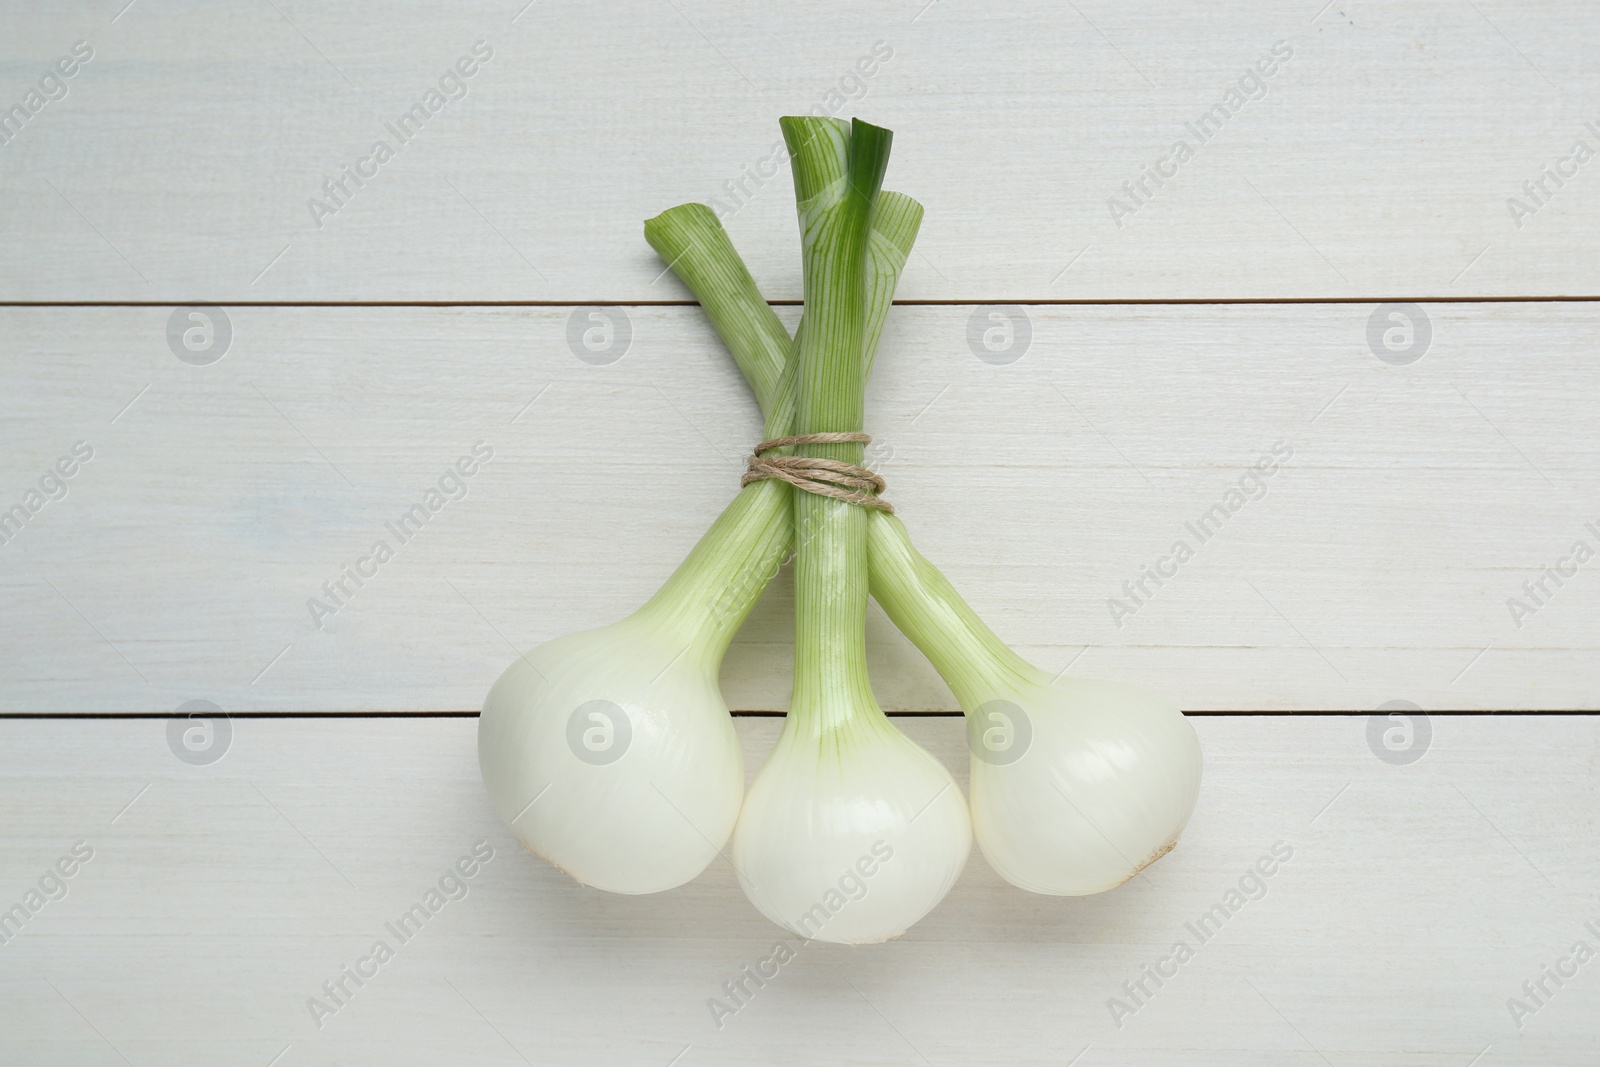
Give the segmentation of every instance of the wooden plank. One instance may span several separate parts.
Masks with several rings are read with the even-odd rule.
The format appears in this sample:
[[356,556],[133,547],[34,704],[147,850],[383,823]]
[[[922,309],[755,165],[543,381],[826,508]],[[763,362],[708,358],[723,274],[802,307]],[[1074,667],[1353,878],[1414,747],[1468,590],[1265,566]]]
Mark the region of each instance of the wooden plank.
[[[773,299],[800,295],[789,175],[773,154],[777,115],[819,108],[884,123],[899,135],[890,183],[927,203],[927,226],[902,288],[914,299],[1180,299],[1600,294],[1592,250],[1600,236],[1600,164],[1575,162],[1574,144],[1600,150],[1590,7],[1578,0],[1527,6],[1430,0],[1405,5],[1240,3],[1149,8],[1027,0],[1001,11],[963,4],[826,2],[768,10],[725,0],[596,6],[499,0],[395,12],[366,5],[149,3],[11,11],[0,51],[0,107],[23,103],[78,40],[92,52],[0,148],[0,301],[660,300],[684,296],[640,238],[641,220],[684,200],[726,201],[735,238]],[[390,130],[416,104],[425,118],[403,137]],[[428,99],[458,60],[474,72]],[[370,153],[381,140],[395,153],[380,166]]]
[[[630,899],[585,889],[514,847],[480,791],[472,719],[236,720],[231,748],[211,766],[187,766],[168,751],[164,721],[3,721],[0,733],[0,903],[13,904],[80,840],[94,854],[0,951],[0,1058],[13,1063],[268,1064],[577,1063],[907,1062],[1126,1065],[1201,1063],[1441,1067],[1590,1064],[1600,988],[1590,960],[1517,1026],[1505,1003],[1600,925],[1592,891],[1599,877],[1600,721],[1593,717],[1435,717],[1428,755],[1406,767],[1381,762],[1367,749],[1364,717],[1196,719],[1209,764],[1199,808],[1178,848],[1127,887],[1091,899],[1030,896],[999,881],[977,853],[947,901],[899,941],[867,948],[809,945],[719,1030],[706,1005],[742,967],[769,956],[778,933],[745,902],[725,861],[673,893]],[[495,851],[467,887],[403,946],[384,928],[481,840]],[[1220,901],[1276,842],[1294,853],[1205,944],[1185,927]],[[318,1028],[306,1002],[385,937],[396,956]],[[1117,1027],[1107,1003],[1181,939],[1195,955]],[[959,719],[899,720],[965,782]],[[761,763],[779,720],[740,719],[751,772]]]
[[[473,710],[516,650],[626,615],[656,588],[734,492],[743,454],[761,431],[746,389],[695,307],[611,309],[632,331],[627,354],[608,366],[581,362],[567,345],[571,309],[233,308],[230,351],[209,367],[181,363],[166,346],[166,308],[0,310],[0,393],[9,398],[0,473],[6,508],[21,502],[80,440],[95,453],[0,551],[6,611],[0,617],[0,704],[13,711],[169,711],[188,699],[211,699],[227,710]],[[1007,365],[976,358],[967,333],[987,309],[906,306],[893,314],[868,400],[875,458],[917,541],[1006,639],[1047,669],[1143,680],[1192,709],[1369,709],[1398,698],[1430,708],[1595,708],[1600,697],[1600,563],[1560,562],[1578,541],[1599,546],[1600,446],[1591,430],[1600,306],[1553,303],[1428,306],[1431,346],[1420,361],[1397,367],[1369,351],[1367,305],[1032,308],[1028,351]],[[791,602],[787,576],[775,583],[731,651],[723,677],[731,707],[773,710],[787,705]],[[875,683],[888,709],[954,709],[928,664],[874,611],[868,632]],[[478,443],[494,451],[455,500],[403,543],[389,528]],[[380,539],[395,555],[330,618],[308,606]],[[1160,588],[1141,576],[1181,540],[1195,553]],[[1293,454],[1267,479],[1247,475],[1275,447]],[[1558,585],[1542,568],[1576,569]]]

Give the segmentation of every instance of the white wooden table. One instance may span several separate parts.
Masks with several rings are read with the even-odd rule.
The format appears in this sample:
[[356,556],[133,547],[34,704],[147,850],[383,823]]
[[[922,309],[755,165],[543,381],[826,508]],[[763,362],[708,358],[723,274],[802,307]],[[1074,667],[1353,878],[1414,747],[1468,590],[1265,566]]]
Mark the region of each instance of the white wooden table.
[[[1600,15],[1577,1],[1189,5],[825,3],[771,10],[715,0],[423,7],[119,0],[48,7],[0,3],[0,492],[0,629],[0,910],[0,1045],[4,1064],[1073,1064],[1590,1065],[1600,1060],[1600,966],[1573,945],[1600,947],[1600,263],[1600,81],[1591,58]],[[975,857],[946,902],[900,941],[865,949],[812,944],[719,1029],[706,1005],[779,935],[745,901],[725,862],[674,893],[627,899],[583,889],[513,846],[477,781],[473,711],[514,650],[619,617],[654,589],[731,494],[759,421],[749,394],[699,310],[642,240],[642,219],[688,199],[713,202],[764,290],[792,325],[800,282],[790,180],[771,160],[779,115],[818,108],[883,123],[898,134],[888,182],[928,207],[868,394],[877,461],[919,543],[1018,650],[1048,669],[1142,680],[1194,712],[1208,761],[1200,807],[1179,849],[1122,890],[1076,901],[1023,895]],[[792,593],[781,576],[730,651],[722,679],[754,772],[786,702]],[[961,723],[939,678],[874,610],[868,652],[881,703],[965,782]],[[334,615],[307,606],[475,445],[493,458]],[[307,1007],[473,848],[492,856],[449,904],[328,1014]],[[1294,855],[1204,943],[1188,930],[1276,845]],[[197,700],[219,709],[211,763],[177,758],[169,717]],[[1412,727],[1410,763],[1375,741],[1372,714],[1398,700]],[[1124,589],[1183,539],[1195,556],[1151,596]],[[627,344],[582,359],[567,336],[597,312]],[[1192,524],[1241,485],[1249,498],[1198,538]],[[1160,985],[1145,975],[1183,939],[1195,953]],[[996,313],[1013,328],[1008,348],[972,342]],[[1243,473],[1277,448],[1282,468],[1257,491]]]

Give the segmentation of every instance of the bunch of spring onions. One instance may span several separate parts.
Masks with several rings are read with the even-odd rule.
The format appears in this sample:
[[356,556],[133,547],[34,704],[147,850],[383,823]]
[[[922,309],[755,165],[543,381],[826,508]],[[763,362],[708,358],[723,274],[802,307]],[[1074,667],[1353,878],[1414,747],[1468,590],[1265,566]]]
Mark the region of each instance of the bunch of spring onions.
[[[585,884],[628,895],[663,891],[688,882],[724,853],[757,910],[801,937],[867,944],[898,936],[937,905],[963,870],[974,834],[989,864],[1014,886],[1042,894],[1085,895],[1116,887],[1172,848],[1195,805],[1202,766],[1196,735],[1174,704],[1128,685],[1046,675],[1004,645],[912,544],[906,525],[869,492],[823,495],[824,474],[805,486],[772,477],[751,477],[661,589],[635,613],[613,625],[549,641],[513,661],[487,696],[479,726],[479,761],[492,801],[521,844]],[[861,121],[791,116],[780,121],[792,163],[802,241],[804,313],[793,339],[766,303],[712,211],[697,203],[674,208],[645,223],[646,239],[694,293],[748,380],[765,415],[765,437],[828,436],[764,452],[831,462],[811,466],[863,475],[864,386],[901,271],[920,226],[922,207],[906,195],[881,190],[892,134]],[[740,745],[718,686],[719,666],[731,639],[778,567],[792,551],[795,577],[795,663],[791,703],[778,744],[746,793]],[[943,765],[899,731],[875,701],[866,671],[864,629],[868,591],[950,685],[968,719],[971,797],[966,801]]]

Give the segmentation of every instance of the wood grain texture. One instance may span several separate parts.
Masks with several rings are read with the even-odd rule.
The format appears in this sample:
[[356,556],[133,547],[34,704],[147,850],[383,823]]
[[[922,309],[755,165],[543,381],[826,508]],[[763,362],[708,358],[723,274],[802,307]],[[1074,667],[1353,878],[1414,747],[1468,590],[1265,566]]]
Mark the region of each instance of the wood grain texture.
[[[212,699],[228,710],[472,710],[517,650],[616,619],[644,602],[735,492],[743,455],[761,431],[749,394],[697,308],[612,308],[632,330],[629,351],[609,366],[582,363],[567,346],[568,309],[233,308],[230,351],[210,367],[185,365],[166,348],[166,308],[7,309],[0,313],[0,393],[9,398],[0,480],[9,507],[81,439],[95,456],[1,549],[0,703],[15,711],[169,711],[187,699]],[[1144,681],[1193,709],[1367,709],[1402,698],[1432,709],[1600,707],[1600,561],[1524,593],[1580,541],[1600,547],[1600,448],[1591,429],[1600,305],[1429,305],[1432,346],[1419,362],[1394,367],[1367,348],[1368,305],[1032,308],[1028,351],[1009,365],[980,361],[967,342],[970,322],[988,328],[987,308],[901,307],[892,315],[868,401],[874,460],[919,544],[1006,639],[1044,668]],[[724,692],[735,709],[786,707],[792,606],[786,575],[765,596],[725,663]],[[922,657],[874,610],[868,632],[874,682],[889,709],[953,709],[952,698]],[[495,455],[404,544],[390,528],[479,441]],[[395,555],[331,617],[315,618],[308,602],[382,539]],[[1124,590],[1181,541],[1195,554],[1138,605]],[[1246,476],[1275,447],[1293,454],[1268,478]]]
[[[1592,10],[1580,0],[1530,5],[1442,0],[1405,4],[1244,2],[1156,7],[1035,1],[1005,6],[902,0],[771,6],[721,0],[603,5],[513,0],[377,9],[366,3],[224,5],[151,0],[10,10],[0,51],[0,108],[21,102],[77,40],[94,55],[0,150],[0,299],[16,301],[660,300],[684,296],[641,240],[641,221],[678,202],[720,199],[734,208],[728,226],[772,299],[800,295],[788,168],[751,180],[774,152],[777,115],[819,108],[887,124],[899,134],[889,182],[928,205],[923,237],[902,284],[905,297],[972,300],[1597,295],[1600,163],[1575,163],[1575,141],[1600,150]],[[1280,43],[1291,53],[1204,139],[1189,131]],[[388,130],[464,56],[475,73],[447,91],[405,142]],[[1196,149],[1142,204],[1125,190],[1185,137]],[[349,164],[370,174],[335,200],[321,190]],[[387,163],[361,163],[381,139],[396,153]],[[471,50],[481,40],[493,57],[477,65]]]
[[[180,764],[167,748],[164,721],[0,721],[0,904],[12,905],[77,841],[95,854],[0,952],[0,1058],[9,1063],[215,1065],[423,1064],[678,1063],[1014,1064],[1311,1066],[1506,1067],[1592,1064],[1600,980],[1590,960],[1517,1029],[1505,1002],[1600,923],[1592,889],[1600,875],[1600,718],[1437,718],[1427,756],[1405,768],[1379,762],[1365,745],[1365,717],[1197,719],[1208,767],[1199,808],[1178,848],[1124,888],[1092,898],[1039,898],[1003,884],[976,852],[951,896],[901,940],[874,947],[808,946],[719,1031],[705,1003],[745,966],[768,956],[780,932],[748,905],[724,860],[678,891],[630,899],[583,888],[514,847],[478,783],[473,720],[235,720],[232,748],[208,768]],[[491,843],[495,857],[404,946],[384,929],[479,840]],[[1186,930],[1280,841],[1293,857],[1204,945]],[[318,1030],[305,1002],[384,937],[398,946],[394,958]],[[1117,1028],[1106,1002],[1182,938],[1195,956]],[[900,719],[901,726],[966,781],[959,719]],[[776,736],[778,719],[739,720],[752,773]]]

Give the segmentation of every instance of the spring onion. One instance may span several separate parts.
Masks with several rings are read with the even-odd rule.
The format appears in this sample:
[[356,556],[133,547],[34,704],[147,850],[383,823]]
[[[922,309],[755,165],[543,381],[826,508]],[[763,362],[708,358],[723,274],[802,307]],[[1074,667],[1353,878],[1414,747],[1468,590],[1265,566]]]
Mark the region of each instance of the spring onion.
[[[933,908],[953,885],[968,857],[972,831],[962,798],[946,768],[893,726],[878,706],[867,678],[864,633],[867,593],[866,508],[805,492],[795,494],[796,610],[794,688],[784,730],[747,796],[731,842],[731,859],[749,899],[764,915],[798,933],[841,943],[877,942],[898,935]],[[792,157],[801,226],[806,327],[799,332],[796,433],[860,432],[864,422],[868,227],[889,151],[890,133],[857,120],[851,127],[835,120],[788,118],[781,123]],[[840,898],[834,883],[881,842],[889,854],[860,899]],[[861,464],[861,444],[808,445],[804,454]],[[804,923],[819,905],[828,916],[827,923]]]
[[[1043,894],[1076,895],[1111,889],[1171,848],[1193,810],[1201,774],[1195,732],[1170,702],[1119,683],[1050,677],[1008,649],[914,546],[899,517],[759,480],[742,489],[657,594],[621,623],[548,642],[517,659],[493,686],[479,724],[480,765],[494,805],[523,845],[584,883],[624,894],[660,891],[692,879],[731,841],[729,856],[747,895],[763,915],[805,937],[856,944],[896,936],[936,906],[961,872],[974,835],[991,865],[1013,885]],[[793,163],[803,246],[805,311],[792,340],[764,300],[721,226],[703,204],[674,208],[645,224],[646,238],[696,296],[747,378],[764,413],[766,436],[863,429],[863,385],[923,209],[907,196],[879,190],[891,135],[866,123],[809,118],[782,120]],[[795,688],[782,735],[745,798],[740,750],[716,678],[727,645],[791,546],[796,556]],[[863,633],[867,591],[944,677],[967,715],[971,776],[970,812],[943,766],[897,730],[878,707],[866,676]],[[806,444],[801,454],[861,463],[861,445]]]

